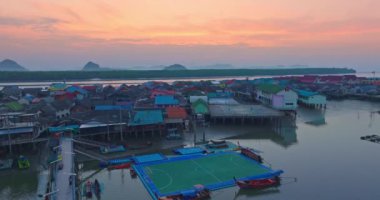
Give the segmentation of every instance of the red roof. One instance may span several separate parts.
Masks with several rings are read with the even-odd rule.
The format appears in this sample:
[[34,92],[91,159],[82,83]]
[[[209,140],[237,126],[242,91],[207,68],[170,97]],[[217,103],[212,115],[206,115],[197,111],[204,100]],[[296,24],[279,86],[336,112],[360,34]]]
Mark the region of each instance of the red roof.
[[343,77],[344,76],[320,76],[319,78],[321,82],[334,83],[338,83],[342,81]]
[[183,119],[187,117],[187,114],[185,109],[181,107],[168,107],[167,106],[166,111],[168,118],[172,118],[172,119],[174,118],[178,119],[179,118]]
[[318,76],[302,76],[304,77],[299,77],[298,80],[303,83],[314,83],[316,81],[317,77]]
[[153,89],[155,90],[152,90],[151,94],[151,98],[152,98],[158,95],[175,95],[176,93],[175,91],[171,90],[159,90]]
[[82,86],[82,88],[88,91],[96,91],[97,87],[98,86],[88,85],[86,86]]

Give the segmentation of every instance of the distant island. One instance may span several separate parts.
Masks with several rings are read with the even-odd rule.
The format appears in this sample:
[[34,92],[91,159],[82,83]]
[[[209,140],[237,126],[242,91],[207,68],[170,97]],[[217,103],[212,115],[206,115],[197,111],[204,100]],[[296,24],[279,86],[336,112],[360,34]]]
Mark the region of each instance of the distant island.
[[82,69],[82,71],[103,71],[112,70],[112,69],[100,67],[100,65],[91,61],[89,61]]
[[343,68],[283,68],[279,69],[219,69],[179,70],[127,70],[83,71],[8,71],[0,72],[0,82],[29,81],[51,81],[74,80],[87,80],[96,78],[101,79],[120,79],[124,80],[143,79],[172,78],[172,79],[179,78],[191,78],[214,77],[234,77],[265,76],[297,75],[324,74],[348,74],[357,72],[353,69]]
[[16,62],[12,60],[8,59],[6,59],[0,62],[0,71],[27,71],[27,69],[23,67]]
[[173,71],[180,70],[186,70],[188,69],[184,66],[179,64],[174,64],[169,66],[168,66],[163,69],[164,70],[175,70]]

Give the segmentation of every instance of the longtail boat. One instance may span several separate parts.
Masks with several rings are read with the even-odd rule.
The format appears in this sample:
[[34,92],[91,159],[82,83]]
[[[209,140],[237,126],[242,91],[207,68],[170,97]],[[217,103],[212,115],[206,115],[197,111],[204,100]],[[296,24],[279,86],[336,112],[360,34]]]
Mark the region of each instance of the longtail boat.
[[245,156],[257,161],[257,162],[262,163],[263,161],[262,157],[256,153],[253,149],[243,147],[239,148],[241,149],[241,154],[243,154]]
[[234,179],[237,186],[242,189],[263,189],[265,188],[278,186],[280,183],[280,179],[277,175],[276,177],[266,178],[266,179],[248,180],[240,181],[235,178]]

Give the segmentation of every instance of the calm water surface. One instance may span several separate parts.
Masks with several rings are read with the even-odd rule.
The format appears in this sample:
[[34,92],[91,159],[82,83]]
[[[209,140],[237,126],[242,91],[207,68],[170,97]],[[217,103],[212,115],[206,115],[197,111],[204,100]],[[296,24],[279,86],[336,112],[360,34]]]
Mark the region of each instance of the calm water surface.
[[[214,137],[218,138],[227,137],[232,141],[261,150],[266,161],[271,164],[273,169],[281,169],[285,171],[284,177],[297,177],[297,183],[290,179],[284,179],[284,184],[277,189],[255,192],[242,192],[236,187],[212,192],[212,199],[220,200],[245,199],[260,199],[264,200],[279,199],[380,199],[380,144],[360,140],[360,136],[371,134],[380,134],[380,115],[370,111],[380,111],[380,103],[347,100],[345,101],[333,101],[329,102],[327,110],[323,112],[304,109],[298,110],[297,128],[284,128],[279,135],[269,129],[261,128],[232,126],[219,126],[210,128],[206,131],[208,138]],[[93,177],[105,184],[103,199],[117,199],[149,200],[149,196],[141,182],[137,179],[131,179],[128,170],[118,170],[109,172],[105,170]],[[89,169],[83,173],[84,176],[94,171]],[[321,124],[324,120],[326,124]],[[88,164],[88,169],[92,166]]]
[[[263,156],[273,169],[281,169],[285,170],[284,177],[297,177],[297,182],[285,178],[280,188],[257,192],[242,192],[236,187],[212,192],[212,200],[256,200],[287,199],[291,200],[298,199],[337,199],[354,200],[358,199],[365,200],[380,199],[380,144],[360,140],[360,136],[371,134],[380,134],[380,115],[376,113],[371,114],[371,111],[380,111],[380,103],[375,103],[351,100],[344,101],[330,101],[325,112],[303,109],[299,109],[296,124],[297,128],[283,128],[279,134],[268,128],[260,128],[252,126],[214,126],[206,130],[206,138],[228,138],[232,141],[261,150]],[[147,200],[151,199],[139,179],[131,179],[128,170],[119,170],[109,171],[105,170],[95,175],[92,179],[96,178],[105,185],[102,200],[122,200],[126,199],[135,200]],[[12,170],[0,172],[0,199],[10,199],[15,200],[32,199],[37,186],[37,172]],[[82,176],[88,175],[96,170],[97,163],[87,161],[84,165]],[[187,135],[187,143],[191,143],[192,135]]]

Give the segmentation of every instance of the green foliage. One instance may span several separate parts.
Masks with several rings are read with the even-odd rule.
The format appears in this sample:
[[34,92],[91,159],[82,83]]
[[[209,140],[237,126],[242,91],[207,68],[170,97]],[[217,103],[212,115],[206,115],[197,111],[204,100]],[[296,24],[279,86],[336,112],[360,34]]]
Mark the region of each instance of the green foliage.
[[174,78],[197,77],[212,77],[235,76],[251,76],[274,75],[292,75],[315,74],[332,74],[351,73],[355,73],[356,70],[344,68],[298,68],[294,69],[213,69],[191,70],[172,70],[174,71],[166,70],[130,70],[108,71],[34,71],[12,72],[0,72],[0,82],[27,81],[52,81],[73,80],[82,80],[98,78],[101,79],[139,79],[144,78],[148,79],[153,78]]

